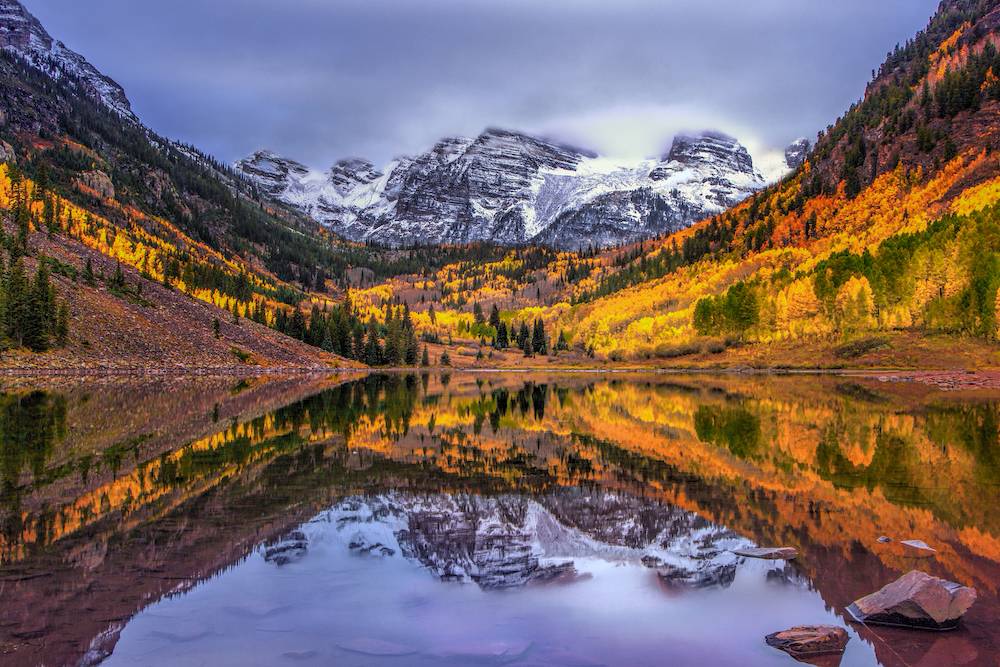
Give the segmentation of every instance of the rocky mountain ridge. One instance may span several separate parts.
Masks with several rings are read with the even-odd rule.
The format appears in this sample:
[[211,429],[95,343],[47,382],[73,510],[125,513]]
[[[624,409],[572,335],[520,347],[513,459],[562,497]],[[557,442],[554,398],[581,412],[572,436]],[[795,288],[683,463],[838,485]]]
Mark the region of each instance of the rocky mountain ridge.
[[511,131],[493,128],[474,138],[446,138],[421,156],[397,158],[381,170],[362,158],[343,159],[324,175],[265,149],[237,162],[234,168],[256,184],[262,193],[292,205],[351,241],[373,241],[392,246],[490,241],[503,245],[542,244],[562,250],[609,246],[678,231],[713,214],[724,211],[800,163],[810,143],[802,138],[786,151],[785,164],[767,178],[754,167],[749,151],[734,138],[715,131],[676,136],[670,151],[659,159],[624,166],[589,152]]
[[58,80],[70,76],[76,78],[86,95],[97,100],[123,118],[138,124],[138,119],[134,114],[122,87],[110,78],[102,74],[81,55],[69,49],[60,41],[53,39],[38,20],[18,0],[0,0],[0,48],[15,52],[32,65]]

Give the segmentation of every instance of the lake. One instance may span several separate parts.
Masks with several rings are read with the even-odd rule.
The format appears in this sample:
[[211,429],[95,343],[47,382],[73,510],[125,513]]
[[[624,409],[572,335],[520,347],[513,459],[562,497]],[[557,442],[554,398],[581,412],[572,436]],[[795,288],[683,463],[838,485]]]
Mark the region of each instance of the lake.
[[[544,374],[434,372],[346,377],[106,379],[6,379],[0,387],[0,665],[793,665],[793,658],[765,644],[764,636],[796,625],[826,623],[848,629],[846,653],[813,665],[1000,665],[1000,393],[947,392],[919,384],[834,375]],[[940,633],[854,624],[844,608],[914,568],[977,589],[978,599],[956,630]],[[789,561],[745,558],[733,551],[754,545],[793,547],[799,554]],[[899,544],[915,538],[936,550],[928,553]]]

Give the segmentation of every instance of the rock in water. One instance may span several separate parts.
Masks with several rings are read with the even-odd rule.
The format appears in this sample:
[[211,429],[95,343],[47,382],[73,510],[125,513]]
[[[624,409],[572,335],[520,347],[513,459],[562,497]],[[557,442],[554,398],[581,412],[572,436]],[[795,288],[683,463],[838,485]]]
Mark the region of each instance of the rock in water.
[[746,557],[764,559],[778,559],[789,560],[797,557],[797,552],[794,548],[786,547],[775,547],[771,548],[765,547],[755,547],[753,548],[746,548],[733,551],[734,554]]
[[899,543],[915,549],[922,552],[937,552],[937,550],[930,547],[924,542],[920,540],[906,540]]
[[808,625],[797,626],[785,631],[770,634],[765,637],[766,642],[773,647],[784,651],[795,657],[843,653],[849,637],[845,629],[830,625]]
[[846,609],[859,622],[936,630],[954,629],[961,618],[976,600],[977,594],[974,589],[928,575],[915,569],[875,593],[855,601]]

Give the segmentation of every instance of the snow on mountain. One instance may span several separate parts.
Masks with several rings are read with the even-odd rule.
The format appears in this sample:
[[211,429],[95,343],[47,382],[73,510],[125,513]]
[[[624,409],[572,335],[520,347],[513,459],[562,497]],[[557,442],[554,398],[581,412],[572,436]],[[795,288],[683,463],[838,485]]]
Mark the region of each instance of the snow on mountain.
[[108,77],[102,74],[80,55],[69,49],[60,41],[53,40],[38,20],[32,15],[16,0],[0,0],[0,47],[18,54],[31,64],[56,79],[69,75],[77,78],[87,95],[97,100],[124,118],[139,124],[121,86]]
[[422,155],[397,159],[380,171],[360,157],[341,161],[324,175],[267,151],[259,151],[234,165],[270,196],[291,204],[350,240],[372,240],[393,246],[415,243],[463,243],[489,241],[505,245],[535,243],[572,251],[590,245],[607,246],[677,231],[732,206],[790,170],[783,157],[769,157],[765,171],[755,170],[749,151],[733,138],[714,131],[676,137],[670,152],[661,159],[623,165],[591,153],[506,130],[489,129],[475,139],[447,138]]
[[593,494],[569,487],[538,499],[512,495],[490,498],[474,495],[417,495],[397,492],[375,497],[348,497],[275,543],[263,546],[264,559],[279,566],[296,561],[319,543],[336,543],[361,556],[408,559],[419,563],[445,581],[475,583],[486,590],[522,586],[528,583],[576,576],[574,560],[585,559],[639,563],[656,570],[664,585],[675,587],[729,586],[742,559],[732,554],[732,550],[751,545],[750,541],[689,511],[651,501],[618,494]]

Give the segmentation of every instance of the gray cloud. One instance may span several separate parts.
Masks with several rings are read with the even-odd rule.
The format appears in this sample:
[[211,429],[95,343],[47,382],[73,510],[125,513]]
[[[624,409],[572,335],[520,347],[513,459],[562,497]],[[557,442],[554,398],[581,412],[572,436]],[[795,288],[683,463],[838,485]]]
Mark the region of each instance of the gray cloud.
[[158,133],[194,144],[229,162],[263,146],[323,169],[344,156],[361,155],[381,164],[397,154],[420,152],[445,135],[473,135],[491,125],[562,137],[609,152],[658,154],[677,126],[719,125],[750,143],[779,147],[799,136],[814,136],[863,94],[865,83],[888,51],[923,27],[937,0],[843,0],[833,3],[810,0],[607,0],[492,1],[480,0],[196,0],[24,0],[52,34],[124,86],[137,114]]

